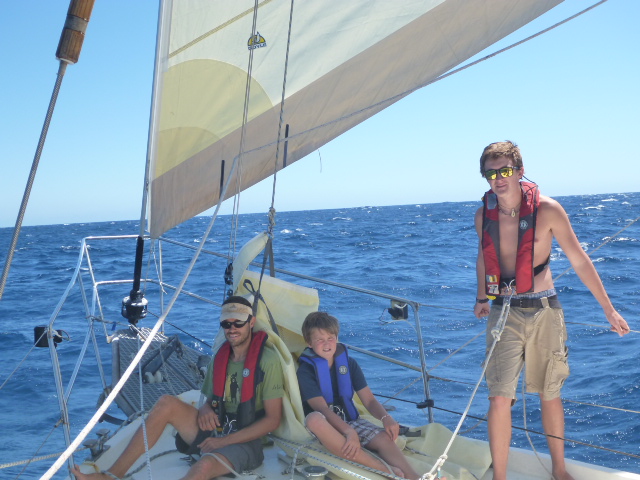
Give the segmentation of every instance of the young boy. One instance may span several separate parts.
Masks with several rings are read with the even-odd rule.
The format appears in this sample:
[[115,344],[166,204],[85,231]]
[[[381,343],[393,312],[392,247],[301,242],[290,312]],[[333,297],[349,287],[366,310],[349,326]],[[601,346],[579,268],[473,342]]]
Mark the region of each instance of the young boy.
[[[307,316],[302,326],[303,337],[309,347],[301,354],[297,374],[306,417],[306,426],[332,454],[381,471],[390,471],[384,463],[360,448],[364,446],[374,451],[390,466],[394,475],[417,480],[421,476],[412,468],[395,442],[399,432],[399,425],[386,411],[373,395],[357,362],[348,356],[346,348],[338,343],[339,323],[336,318],[324,312],[313,312]],[[370,422],[359,417],[352,398],[355,391],[368,413],[382,421],[384,428],[380,428]]]

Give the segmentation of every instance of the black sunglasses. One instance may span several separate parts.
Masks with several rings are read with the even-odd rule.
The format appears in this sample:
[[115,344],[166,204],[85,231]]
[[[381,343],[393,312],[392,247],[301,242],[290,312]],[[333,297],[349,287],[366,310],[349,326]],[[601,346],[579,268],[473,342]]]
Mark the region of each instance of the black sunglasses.
[[231,322],[227,320],[223,320],[225,321],[220,322],[220,326],[224,329],[229,329],[233,326],[238,329],[243,327],[250,321],[248,320],[243,321],[237,320]]
[[521,167],[510,166],[506,166],[498,169],[493,169],[485,170],[484,175],[487,180],[495,180],[498,174],[504,178],[511,177],[515,170],[519,170]]

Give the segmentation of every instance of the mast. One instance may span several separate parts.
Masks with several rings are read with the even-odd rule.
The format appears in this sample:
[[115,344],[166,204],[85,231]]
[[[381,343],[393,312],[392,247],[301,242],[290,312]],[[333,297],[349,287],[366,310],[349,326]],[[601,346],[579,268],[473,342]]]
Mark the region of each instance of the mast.
[[158,24],[156,36],[156,50],[152,88],[152,94],[149,121],[149,128],[144,178],[143,195],[141,207],[139,232],[136,244],[136,249],[133,282],[132,288],[128,296],[124,297],[122,301],[121,315],[134,325],[141,319],[146,318],[148,301],[144,297],[144,293],[140,288],[142,273],[142,261],[144,250],[144,238],[148,206],[149,184],[150,186],[149,174],[156,143],[156,137],[153,125],[157,118],[158,101],[156,88],[161,78],[161,53],[165,47],[162,39],[166,37],[163,30],[163,25],[167,25],[169,21],[163,21],[164,16],[171,14],[171,2],[163,0],[160,4],[158,15]]

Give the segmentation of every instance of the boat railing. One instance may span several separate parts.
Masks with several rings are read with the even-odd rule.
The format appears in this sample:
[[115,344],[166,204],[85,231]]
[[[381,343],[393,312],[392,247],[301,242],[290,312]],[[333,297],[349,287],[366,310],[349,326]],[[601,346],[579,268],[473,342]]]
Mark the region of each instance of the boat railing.
[[[108,342],[110,337],[107,329],[108,325],[120,324],[127,325],[124,321],[107,320],[103,307],[101,292],[103,288],[130,284],[134,283],[132,278],[108,279],[98,278],[91,254],[91,244],[104,241],[135,240],[138,235],[117,235],[113,236],[89,236],[81,240],[79,255],[68,284],[49,319],[48,328],[46,333],[49,339],[49,349],[51,357],[66,443],[70,445],[71,437],[69,426],[69,413],[68,402],[72,392],[81,366],[87,354],[89,343],[93,343],[93,349],[103,391],[108,387],[95,330],[95,323],[102,324],[103,332]],[[54,327],[64,305],[68,300],[77,284],[79,286],[84,310],[88,324],[84,341],[65,389],[63,382],[57,347],[53,339],[58,333]],[[427,372],[426,363],[421,336],[419,302],[393,295],[329,280],[301,274],[276,267],[277,273],[299,279],[403,303],[409,306],[413,313],[420,352],[420,367],[353,346],[355,351],[378,358],[415,371],[421,372],[430,422],[434,420],[430,402],[429,376]],[[157,278],[143,278],[143,284],[157,284],[161,293],[166,289],[176,291],[177,287],[164,280],[160,271]],[[192,291],[182,289],[180,294],[219,307],[222,303]],[[161,236],[159,243],[163,242],[190,250],[195,250],[194,246]],[[229,256],[203,248],[202,253],[220,258],[226,261],[230,260]],[[260,263],[252,262],[253,267],[261,267]],[[162,248],[158,247],[161,265]]]
[[[99,375],[104,391],[108,388],[94,327],[96,323],[102,323],[105,336],[109,342],[108,325],[127,324],[123,321],[107,320],[100,295],[103,288],[131,284],[134,279],[98,279],[91,256],[90,243],[108,240],[135,240],[137,235],[121,235],[117,236],[92,236],[82,239],[78,259],[68,285],[50,318],[47,333],[53,369],[66,444],[71,445],[68,402],[81,365],[86,357],[89,343],[93,343]],[[426,364],[426,357],[422,340],[420,320],[420,306],[450,309],[453,307],[439,307],[435,305],[429,305],[395,295],[302,274],[279,268],[274,268],[277,273],[302,280],[405,304],[410,307],[413,314],[418,343],[420,359],[420,366],[414,365],[365,349],[352,345],[348,346],[352,350],[420,373],[423,385],[425,402],[416,402],[420,408],[427,408],[429,422],[433,422],[433,403],[430,390],[430,379],[441,379],[430,374]],[[76,284],[79,284],[88,327],[80,352],[66,389],[62,386],[62,375],[55,343],[51,340],[58,334],[53,326]],[[162,237],[158,240],[159,263],[158,278],[143,278],[142,283],[157,285],[160,293],[160,308],[163,309],[162,295],[165,289],[176,291],[178,287],[163,279],[162,266],[162,252],[161,243],[165,243],[192,250],[197,249],[192,245]],[[220,306],[221,302],[196,292],[182,289],[180,294],[208,304]],[[228,262],[230,256],[202,248],[202,254],[218,257]],[[260,268],[262,264],[252,261],[251,266]],[[90,279],[86,286],[83,277]],[[460,383],[468,383],[457,380],[451,380]],[[89,299],[88,291],[92,292]]]

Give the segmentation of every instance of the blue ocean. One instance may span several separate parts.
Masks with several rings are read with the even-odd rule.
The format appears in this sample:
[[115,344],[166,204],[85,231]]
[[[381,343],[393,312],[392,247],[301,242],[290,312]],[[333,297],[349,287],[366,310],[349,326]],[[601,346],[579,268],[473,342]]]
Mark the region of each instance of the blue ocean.
[[[419,302],[419,315],[427,365],[432,376],[429,386],[435,420],[454,430],[480,376],[484,354],[484,321],[474,318],[476,238],[472,217],[480,202],[449,203],[336,209],[277,213],[274,234],[275,267]],[[613,303],[633,329],[624,339],[610,332],[601,308],[575,275],[562,251],[554,244],[551,266],[566,316],[571,374],[563,390],[566,419],[566,457],[640,473],[640,363],[637,359],[640,342],[640,220],[640,193],[559,197],[571,219],[578,238],[595,263]],[[65,444],[49,349],[33,348],[33,327],[47,324],[76,267],[82,237],[138,234],[138,221],[117,222],[24,227],[0,308],[0,466],[63,451]],[[341,319],[340,340],[419,367],[420,357],[413,314],[407,321],[392,319],[388,312],[390,300],[303,279],[299,283],[320,289],[320,307]],[[414,425],[428,422],[426,413],[415,406],[426,398],[418,372],[387,364],[355,352],[374,393],[395,410],[394,415],[401,423]],[[85,342],[87,326],[85,303],[90,310],[93,302],[84,264],[83,284],[75,286],[56,319],[55,328],[63,331],[63,342],[57,346],[65,391],[76,367],[76,359]],[[179,332],[184,343],[207,353],[215,332],[218,308],[187,296],[174,306],[165,329],[168,336]],[[102,388],[95,355],[89,342],[87,359],[78,367],[78,376],[69,398],[72,436],[78,433],[94,412]],[[89,249],[92,264],[100,280],[133,277],[135,239],[123,239],[110,243],[92,240]],[[226,254],[267,228],[267,214],[241,214],[236,239],[229,239],[230,215],[218,218],[204,249]],[[104,332],[125,321],[120,315],[120,300],[129,294],[130,284],[101,286],[101,310],[108,325],[97,324],[96,331],[107,382],[111,380],[110,347],[104,343]],[[166,243],[143,263],[143,274],[153,278],[162,263],[165,283],[178,285],[194,251]],[[224,297],[224,260],[209,256],[200,260],[184,289],[219,302]],[[542,432],[538,396],[521,395],[513,410],[513,445],[529,449],[529,440],[520,427]],[[487,392],[482,382],[462,429],[467,436],[486,439]],[[197,248],[210,219],[199,216],[167,233],[166,237]],[[55,459],[47,459],[0,469],[0,478],[38,479]],[[149,286],[149,315],[140,325],[151,327],[174,291],[168,288],[162,297],[155,286]],[[3,265],[12,230],[0,228],[0,251]],[[530,439],[537,451],[547,452],[544,437],[531,432]],[[81,451],[75,458],[81,462],[87,455]],[[116,429],[113,425],[102,424],[98,428]],[[124,417],[112,406],[112,415]],[[637,456],[617,455],[617,450]],[[277,275],[292,282],[286,274]]]

